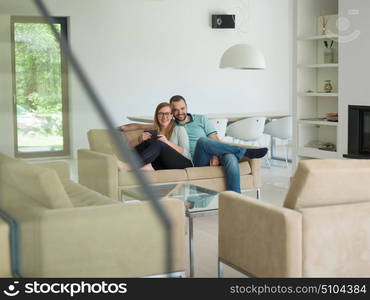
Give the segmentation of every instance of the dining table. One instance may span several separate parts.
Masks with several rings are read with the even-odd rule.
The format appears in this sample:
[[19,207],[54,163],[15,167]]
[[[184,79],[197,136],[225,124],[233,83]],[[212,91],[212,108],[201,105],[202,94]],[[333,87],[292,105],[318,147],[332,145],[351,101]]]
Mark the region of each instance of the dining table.
[[[209,119],[227,119],[229,124],[246,118],[255,117],[265,117],[267,122],[268,121],[272,120],[270,119],[275,119],[285,117],[290,115],[289,113],[285,112],[251,112],[247,113],[207,113],[202,115],[204,115]],[[127,116],[127,118],[131,121],[145,123],[152,123],[153,121],[153,116]]]

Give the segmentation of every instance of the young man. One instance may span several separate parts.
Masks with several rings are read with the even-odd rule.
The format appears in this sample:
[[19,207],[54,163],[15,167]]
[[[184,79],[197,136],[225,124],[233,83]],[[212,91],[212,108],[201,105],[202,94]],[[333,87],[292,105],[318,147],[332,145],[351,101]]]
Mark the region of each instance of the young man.
[[189,137],[190,151],[193,161],[195,167],[199,167],[211,165],[212,166],[223,165],[227,184],[227,190],[231,190],[240,193],[240,176],[239,161],[245,156],[249,158],[261,158],[266,155],[268,148],[247,149],[222,143],[219,139],[216,131],[213,126],[205,116],[201,115],[194,115],[187,112],[187,107],[186,100],[180,95],[171,97],[170,102],[177,126],[184,126]]

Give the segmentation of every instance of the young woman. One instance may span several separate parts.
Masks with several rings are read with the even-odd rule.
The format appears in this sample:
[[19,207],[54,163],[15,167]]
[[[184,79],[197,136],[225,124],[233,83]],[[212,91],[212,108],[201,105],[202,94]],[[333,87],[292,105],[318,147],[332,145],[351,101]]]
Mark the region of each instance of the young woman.
[[[155,170],[168,169],[182,169],[194,166],[193,165],[189,151],[189,140],[185,128],[176,125],[173,119],[170,103],[164,102],[158,105],[155,111],[154,118],[154,124],[147,127],[152,129],[143,132],[136,141],[131,141],[130,146],[134,147],[141,158],[144,165],[151,164]],[[120,127],[124,131],[134,130],[137,128],[130,127],[130,125]]]

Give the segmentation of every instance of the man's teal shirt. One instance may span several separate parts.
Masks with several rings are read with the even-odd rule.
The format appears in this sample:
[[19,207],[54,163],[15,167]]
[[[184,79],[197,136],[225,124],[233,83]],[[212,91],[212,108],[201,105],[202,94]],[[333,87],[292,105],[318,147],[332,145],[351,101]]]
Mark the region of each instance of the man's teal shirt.
[[217,134],[217,132],[214,127],[212,123],[208,120],[206,116],[202,115],[189,114],[187,115],[191,118],[189,122],[185,124],[181,124],[176,121],[177,126],[181,126],[185,127],[186,130],[188,135],[189,141],[190,153],[192,157],[193,157],[197,141],[202,137],[208,137],[208,136],[213,134]]

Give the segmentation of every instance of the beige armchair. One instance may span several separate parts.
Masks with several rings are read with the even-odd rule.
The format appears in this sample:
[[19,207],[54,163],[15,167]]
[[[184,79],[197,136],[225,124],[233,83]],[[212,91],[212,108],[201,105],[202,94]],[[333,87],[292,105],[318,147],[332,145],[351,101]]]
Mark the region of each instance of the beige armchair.
[[[14,238],[19,246],[19,266],[12,266],[23,277],[139,277],[156,275],[166,273],[165,261],[166,257],[166,250],[164,241],[165,233],[161,223],[150,204],[146,201],[123,204],[69,180],[68,164],[62,163],[47,164],[42,167],[25,163],[0,154],[0,210],[11,216],[19,226],[19,235]],[[183,200],[165,199],[162,203],[172,221],[173,263],[171,272],[183,275],[185,268],[185,216]],[[10,276],[11,256],[18,255],[10,245],[9,236],[9,225],[0,218],[0,276]]]
[[370,277],[370,160],[308,160],[300,162],[282,208],[231,192],[225,192],[220,195],[219,216],[219,276],[222,276],[224,263],[244,273],[258,277]]
[[[90,149],[82,149],[78,150],[78,169],[79,183],[105,195],[115,199],[121,199],[121,189],[140,186],[131,171],[118,171],[117,164],[117,160],[120,156],[119,152],[112,141],[108,131],[103,129],[95,129],[88,132],[88,138]],[[223,169],[220,165],[210,167],[197,167],[178,170],[168,170],[148,171],[144,172],[147,179],[153,185],[188,182],[203,187],[218,191],[226,191],[226,185]],[[245,158],[240,162],[241,186],[241,190],[256,190],[258,197],[261,184],[261,177],[260,173],[261,163],[261,159],[249,159]],[[143,131],[133,131],[125,133],[127,140],[136,139]],[[251,146],[239,145],[246,148]]]

